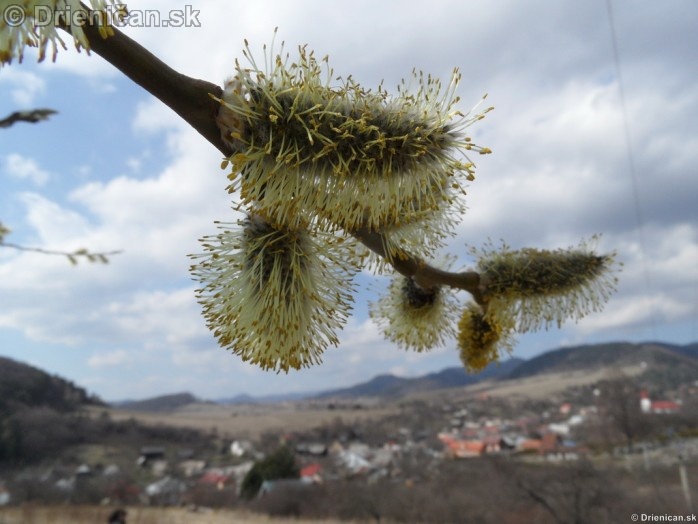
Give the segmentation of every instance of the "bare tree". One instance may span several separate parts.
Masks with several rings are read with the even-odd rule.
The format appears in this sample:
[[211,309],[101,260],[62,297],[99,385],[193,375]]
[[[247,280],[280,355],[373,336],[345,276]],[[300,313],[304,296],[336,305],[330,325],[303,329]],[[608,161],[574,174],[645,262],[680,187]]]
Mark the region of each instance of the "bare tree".
[[[536,466],[502,461],[498,463],[497,467],[508,481],[512,490],[536,505],[544,515],[556,524],[598,524],[616,522],[616,515],[619,511],[620,493],[611,479],[611,474],[595,468],[591,462],[583,460],[565,464]],[[538,517],[541,522],[543,517]]]
[[620,377],[603,383],[599,385],[600,394],[599,399],[599,415],[603,430],[611,442],[615,441],[620,437],[623,441],[628,451],[632,451],[633,445],[638,439],[645,437],[651,432],[651,420],[649,416],[642,413],[640,402],[640,389],[632,380],[626,377]]

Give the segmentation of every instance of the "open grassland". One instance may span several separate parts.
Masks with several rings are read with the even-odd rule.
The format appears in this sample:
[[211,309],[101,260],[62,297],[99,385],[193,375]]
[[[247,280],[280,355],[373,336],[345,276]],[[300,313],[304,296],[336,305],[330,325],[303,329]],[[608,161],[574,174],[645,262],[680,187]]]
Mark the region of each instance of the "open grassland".
[[[135,507],[127,509],[128,515],[127,520],[128,524],[281,524],[289,523],[300,524],[335,524],[341,522],[337,520],[315,520],[271,518],[267,516],[238,511],[224,511],[202,510],[194,512],[183,508],[167,508]],[[104,507],[86,506],[57,506],[53,507],[35,506],[23,506],[0,509],[0,524],[97,524],[106,523],[112,509]]]
[[[395,413],[398,408],[388,405],[359,409],[344,407],[333,409],[311,405],[289,404],[232,406],[209,404],[193,404],[168,413],[139,412],[120,409],[106,409],[112,419],[118,421],[133,419],[147,425],[162,425],[189,428],[204,431],[215,429],[221,435],[233,435],[243,438],[255,439],[265,432],[289,432],[300,431],[328,424],[338,418],[348,422],[380,419]],[[97,415],[105,410],[101,407],[92,411]]]
[[474,394],[483,394],[496,397],[523,397],[531,399],[545,399],[556,393],[560,393],[572,387],[582,386],[596,383],[600,381],[616,379],[620,376],[631,377],[644,373],[645,368],[640,365],[634,365],[615,368],[605,368],[594,370],[575,371],[540,374],[532,377],[495,382],[487,381],[467,387],[464,391]]

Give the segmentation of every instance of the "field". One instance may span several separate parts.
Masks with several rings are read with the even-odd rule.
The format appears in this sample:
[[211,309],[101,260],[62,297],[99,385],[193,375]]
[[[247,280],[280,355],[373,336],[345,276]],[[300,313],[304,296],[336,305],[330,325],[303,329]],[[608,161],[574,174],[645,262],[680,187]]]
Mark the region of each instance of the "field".
[[[318,520],[280,519],[254,514],[236,511],[201,511],[193,512],[183,508],[158,508],[137,507],[128,509],[127,524],[283,524],[287,523],[302,524],[335,524],[341,522],[336,520]],[[107,523],[111,509],[105,507],[83,506],[59,506],[53,507],[31,506],[16,507],[0,509],[0,524],[96,524]]]
[[616,379],[620,376],[633,377],[641,374],[646,369],[640,365],[633,365],[609,369],[603,368],[596,370],[589,370],[540,374],[532,377],[495,382],[487,381],[467,387],[463,390],[471,394],[485,394],[496,397],[524,397],[530,399],[545,399],[556,393],[560,393],[570,388],[597,383],[599,381]]
[[[220,405],[205,403],[187,405],[170,412],[147,412],[114,408],[106,409],[112,419],[118,421],[134,419],[143,424],[190,428],[203,431],[216,430],[219,434],[254,440],[266,432],[289,432],[300,431],[330,423],[340,417],[346,424],[355,421],[378,420],[397,413],[399,409],[397,403],[389,401],[363,405],[362,409],[355,409],[347,405],[338,404],[331,409],[324,403],[309,403],[298,401],[289,403],[249,405]],[[572,387],[590,384],[615,378],[614,374],[622,373],[626,376],[635,376],[645,371],[640,365],[618,368],[542,374],[534,377],[498,382],[487,381],[447,392],[447,396],[464,395],[470,396],[484,394],[493,397],[543,399]],[[427,398],[444,396],[444,391],[411,394],[408,398]],[[105,408],[92,408],[95,415],[104,412]]]
[[[234,405],[192,404],[168,413],[141,412],[118,409],[110,409],[106,410],[114,421],[128,420],[132,418],[144,424],[191,428],[203,431],[211,431],[214,427],[219,434],[251,439],[255,439],[267,431],[290,432],[305,430],[327,424],[338,418],[346,422],[381,419],[396,412],[397,407],[386,405],[356,409],[341,406],[336,409],[329,409],[325,406],[317,406],[301,403],[291,404],[259,405]],[[106,411],[102,408],[96,408],[92,411],[96,414]]]

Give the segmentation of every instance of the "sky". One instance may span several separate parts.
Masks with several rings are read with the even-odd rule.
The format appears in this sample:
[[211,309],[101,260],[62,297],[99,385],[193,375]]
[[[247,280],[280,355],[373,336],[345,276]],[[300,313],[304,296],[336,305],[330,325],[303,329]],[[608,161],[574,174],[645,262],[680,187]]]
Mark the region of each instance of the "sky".
[[[473,267],[467,248],[502,239],[513,247],[565,248],[599,233],[598,251],[615,251],[623,266],[617,291],[602,311],[557,329],[518,336],[513,355],[525,359],[557,347],[614,341],[689,343],[698,340],[698,67],[698,4],[693,0],[648,1],[612,0],[610,14],[607,1],[507,0],[430,1],[387,1],[321,2],[193,0],[201,27],[130,27],[123,30],[179,72],[220,84],[233,73],[246,39],[258,57],[276,28],[292,57],[301,44],[328,58],[337,76],[351,76],[367,88],[383,83],[391,91],[416,68],[448,81],[455,66],[464,74],[458,92],[466,111],[486,93],[495,110],[469,130],[476,143],[491,148],[494,154],[477,158],[477,177],[468,187],[467,212],[447,250],[458,257],[457,268]],[[13,230],[6,241],[51,249],[124,250],[107,265],[82,263],[73,268],[64,258],[0,248],[0,354],[64,377],[109,401],[188,391],[206,399],[322,390],[355,384],[384,372],[411,377],[461,364],[454,342],[426,353],[409,353],[384,340],[366,310],[388,280],[360,273],[352,318],[339,335],[340,344],[325,351],[322,365],[286,374],[262,371],[219,347],[205,325],[188,270],[190,253],[202,252],[197,239],[216,232],[214,220],[234,220],[220,153],[167,108],[95,54],[77,53],[71,46],[52,62],[36,63],[36,54],[28,50],[22,63],[0,68],[0,118],[15,110],[49,106],[59,112],[47,122],[0,130],[0,221]],[[127,8],[158,10],[165,19],[170,9],[185,9],[186,4],[133,0]]]

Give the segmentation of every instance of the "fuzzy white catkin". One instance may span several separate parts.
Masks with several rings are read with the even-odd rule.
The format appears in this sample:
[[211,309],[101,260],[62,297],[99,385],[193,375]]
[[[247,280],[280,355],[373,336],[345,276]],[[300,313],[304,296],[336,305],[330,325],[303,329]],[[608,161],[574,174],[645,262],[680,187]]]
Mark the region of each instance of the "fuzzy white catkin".
[[230,349],[244,360],[269,370],[286,371],[319,363],[323,352],[328,346],[338,344],[336,332],[346,321],[352,301],[352,277],[355,269],[346,262],[355,259],[348,246],[329,236],[312,236],[305,230],[273,226],[257,215],[233,224],[220,224],[220,234],[202,239],[205,253],[191,256],[196,262],[191,269],[192,276],[203,286],[196,292],[208,325],[222,346]]
[[[264,70],[258,67],[248,47],[245,51],[249,68],[236,63],[236,73],[226,84],[218,117],[223,138],[235,152],[229,159],[232,170],[230,192],[239,190],[244,203],[276,222],[293,226],[303,222],[309,213],[327,228],[351,231],[361,228],[382,231],[424,221],[452,206],[461,211],[465,184],[473,178],[474,165],[467,153],[490,153],[489,149],[475,145],[465,133],[466,128],[483,117],[488,110],[472,115],[459,112],[456,107],[459,100],[455,93],[461,75],[456,70],[446,88],[435,78],[414,71],[410,88],[404,82],[394,97],[382,88],[367,90],[349,78],[337,80],[325,60],[318,61],[312,52],[301,46],[296,63],[272,50]],[[444,231],[432,222],[435,238]],[[454,219],[451,215],[443,224],[446,229]]]

